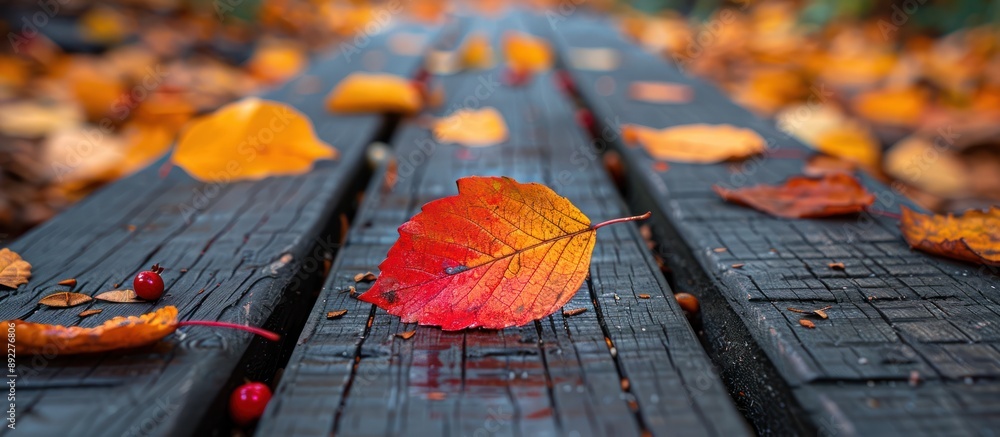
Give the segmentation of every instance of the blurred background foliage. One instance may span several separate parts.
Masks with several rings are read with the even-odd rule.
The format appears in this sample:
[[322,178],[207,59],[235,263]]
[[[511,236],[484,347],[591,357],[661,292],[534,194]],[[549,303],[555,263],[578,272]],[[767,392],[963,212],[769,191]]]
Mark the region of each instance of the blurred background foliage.
[[[312,56],[333,51],[372,23],[384,24],[386,8],[399,9],[390,18],[441,24],[454,14],[494,14],[505,6],[545,9],[571,6],[574,11],[608,17],[608,32],[620,32],[687,72],[713,82],[738,103],[767,118],[840,165],[877,176],[926,207],[941,212],[996,204],[1000,191],[1000,2],[968,0],[631,0],[527,0],[515,1],[375,0],[4,0],[0,6],[0,29],[6,40],[0,47],[0,238],[14,236],[44,221],[102,185],[159,161],[189,120],[236,99],[277,86],[300,74]],[[327,92],[303,88],[302,93]]]

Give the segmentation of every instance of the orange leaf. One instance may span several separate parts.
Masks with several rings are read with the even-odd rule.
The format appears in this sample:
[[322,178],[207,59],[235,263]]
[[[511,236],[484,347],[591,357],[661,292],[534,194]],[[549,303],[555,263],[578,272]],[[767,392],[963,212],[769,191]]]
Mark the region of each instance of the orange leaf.
[[822,132],[816,135],[814,143],[810,143],[816,150],[857,163],[869,169],[878,168],[881,160],[881,146],[878,140],[865,128],[856,124],[850,124]]
[[6,248],[0,250],[0,285],[16,289],[19,285],[27,283],[31,275],[31,264],[23,260],[20,255]]
[[310,120],[290,106],[281,103],[250,97],[221,107],[213,114],[194,120],[182,134],[171,158],[177,165],[199,180],[225,182],[248,179],[262,179],[270,176],[302,174],[308,172],[317,159],[336,159],[337,152],[332,147],[316,138]]
[[661,82],[635,81],[630,84],[629,89],[630,99],[652,103],[665,104],[686,103],[691,101],[693,96],[693,91],[689,86],[679,83]]
[[715,185],[714,189],[724,200],[751,207],[775,216],[789,218],[814,218],[856,213],[860,212],[873,203],[875,199],[853,176],[838,173],[824,176],[820,178],[798,177],[789,178],[784,184],[776,186],[762,185],[746,188],[731,190]]
[[856,97],[853,103],[854,109],[862,116],[877,123],[898,126],[915,126],[927,108],[927,97],[918,87],[910,88],[875,90],[863,93]]
[[260,45],[255,51],[253,55],[247,62],[247,68],[251,74],[266,83],[277,83],[282,82],[298,74],[303,68],[308,60],[303,48],[294,43],[285,41],[268,41]]
[[51,307],[62,308],[75,306],[92,301],[93,298],[85,294],[70,292],[59,292],[44,297],[37,303]]
[[450,115],[435,122],[433,129],[434,134],[438,141],[444,143],[456,143],[470,147],[484,147],[494,145],[506,141],[508,137],[508,130],[502,115],[495,108],[489,107],[478,109],[462,109]]
[[588,218],[568,200],[539,183],[522,184],[505,177],[469,177],[458,180],[459,195],[437,200],[424,205],[421,212],[399,228],[400,237],[380,266],[381,274],[370,290],[358,298],[363,301],[372,303],[402,318],[402,322],[441,326],[444,330],[456,330],[473,327],[496,329],[523,324],[550,315],[567,303],[580,287],[588,273],[597,228],[608,224],[644,218],[649,215],[613,220],[592,226]]
[[636,142],[644,146],[654,158],[669,161],[695,163],[714,163],[730,160],[742,159],[765,151],[766,142],[760,135],[750,129],[740,128],[729,125],[690,124],[661,129],[657,129],[636,125],[625,125],[622,132],[625,142]]
[[337,113],[373,113],[390,112],[406,114],[413,114],[419,112],[422,107],[420,92],[411,81],[394,75],[378,73],[364,73],[358,72],[350,75],[341,81],[328,96],[326,102],[329,111]]
[[994,207],[988,211],[970,210],[959,216],[948,215],[924,215],[903,206],[900,223],[900,227],[905,239],[912,248],[938,255],[985,265],[1000,266],[1000,208]]
[[460,52],[460,56],[463,67],[467,69],[487,69],[492,68],[494,61],[494,55],[492,47],[487,37],[480,32],[468,37]]
[[17,339],[16,344],[16,353],[28,355],[33,354],[44,354],[48,355],[90,353],[137,347],[153,343],[174,332],[177,327],[177,309],[173,306],[168,306],[141,316],[116,317],[95,328],[69,327],[34,323],[17,320],[4,322],[5,327],[9,322],[15,324]]
[[542,39],[528,34],[517,32],[506,32],[503,39],[504,47],[504,53],[508,64],[513,70],[520,71],[530,71],[535,72],[546,71],[552,67],[554,60],[551,49],[546,41]]

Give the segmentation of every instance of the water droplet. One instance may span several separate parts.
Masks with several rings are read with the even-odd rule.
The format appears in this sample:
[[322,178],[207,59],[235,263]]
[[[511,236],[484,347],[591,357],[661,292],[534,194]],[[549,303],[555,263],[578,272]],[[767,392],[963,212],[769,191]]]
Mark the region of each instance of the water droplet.
[[449,275],[452,275],[463,272],[469,269],[467,268],[469,267],[462,265],[458,266],[448,267],[445,269],[445,273]]

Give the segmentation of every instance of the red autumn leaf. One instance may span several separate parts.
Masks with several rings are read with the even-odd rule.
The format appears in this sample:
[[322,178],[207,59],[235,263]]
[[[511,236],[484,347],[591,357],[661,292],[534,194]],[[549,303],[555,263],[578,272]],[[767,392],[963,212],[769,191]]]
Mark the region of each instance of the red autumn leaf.
[[838,173],[826,175],[820,178],[803,177],[799,176],[788,179],[784,184],[775,186],[762,185],[732,190],[717,186],[712,187],[724,200],[751,207],[775,216],[789,218],[814,218],[859,213],[874,202],[874,197],[852,176]]
[[495,329],[524,324],[552,314],[568,302],[587,276],[597,229],[608,224],[648,217],[644,216],[612,220],[595,225],[569,201],[543,185],[533,183],[521,184],[509,178],[487,177],[469,177],[458,180],[459,195],[437,200],[424,205],[423,210],[399,228],[400,237],[380,266],[381,273],[371,289],[358,299],[375,304],[408,323],[440,326],[446,330],[480,327]]

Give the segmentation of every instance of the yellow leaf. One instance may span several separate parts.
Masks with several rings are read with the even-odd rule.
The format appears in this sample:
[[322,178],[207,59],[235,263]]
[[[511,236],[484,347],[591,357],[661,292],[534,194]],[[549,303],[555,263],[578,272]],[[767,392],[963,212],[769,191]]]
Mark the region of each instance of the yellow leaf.
[[900,89],[875,90],[864,93],[855,98],[853,102],[854,109],[861,115],[867,119],[877,123],[899,126],[913,126],[917,124],[927,107],[927,99],[925,94],[917,88],[904,88]]
[[714,163],[730,160],[744,159],[765,150],[766,142],[759,134],[750,129],[740,128],[725,124],[716,125],[700,124],[691,124],[661,129],[657,129],[636,125],[626,125],[623,129],[623,137],[626,142],[636,142],[644,146],[654,158],[667,161],[697,163]]
[[470,109],[464,109],[457,111],[446,117],[435,122],[433,130],[435,136],[438,141],[444,143],[456,143],[470,147],[486,147],[504,142],[508,137],[508,129],[502,116],[495,108],[486,107],[478,110]]
[[273,41],[261,44],[247,63],[247,67],[251,74],[266,83],[276,83],[283,82],[299,73],[308,61],[303,49],[294,43],[282,41]]
[[487,37],[481,33],[477,33],[468,37],[460,52],[461,61],[464,68],[469,69],[488,69],[493,67],[494,63],[494,52]]
[[327,98],[327,107],[331,112],[340,113],[353,113],[390,112],[408,114],[418,113],[421,109],[422,104],[420,93],[411,81],[395,75],[376,73],[366,73],[356,72],[342,80],[334,89]]
[[536,72],[548,70],[552,67],[554,61],[551,49],[546,41],[540,38],[530,35],[518,32],[509,32],[504,35],[503,41],[504,43],[504,51],[507,63],[513,70],[520,71],[529,71]]
[[31,264],[23,260],[20,255],[6,248],[0,250],[0,285],[16,289],[19,285],[27,283],[31,275]]
[[182,134],[173,153],[172,161],[199,180],[223,182],[260,179],[272,176],[302,174],[308,172],[318,159],[336,159],[336,150],[316,137],[310,120],[292,107],[282,103],[249,97],[222,107],[214,113],[193,121]]
[[894,145],[887,153],[884,165],[887,174],[912,186],[937,196],[956,198],[968,194],[970,187],[969,172],[961,160],[947,150],[937,150],[932,142],[922,137],[916,136],[911,136]]
[[877,139],[865,128],[857,124],[849,124],[841,127],[827,130],[817,135],[813,145],[816,150],[854,162],[870,169],[878,168],[881,158],[881,146]]
[[105,292],[94,296],[95,299],[105,301],[119,303],[143,303],[148,301],[138,298],[137,294],[132,289],[127,289],[123,290],[117,290]]

